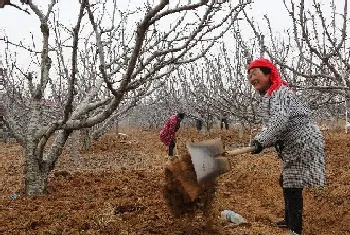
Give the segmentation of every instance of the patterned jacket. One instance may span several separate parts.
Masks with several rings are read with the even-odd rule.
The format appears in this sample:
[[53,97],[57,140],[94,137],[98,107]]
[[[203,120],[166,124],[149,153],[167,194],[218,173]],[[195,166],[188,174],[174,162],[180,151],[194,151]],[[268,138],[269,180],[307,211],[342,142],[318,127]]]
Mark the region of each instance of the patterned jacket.
[[310,109],[287,87],[282,85],[269,96],[261,96],[260,109],[264,127],[260,133],[255,137],[264,147],[273,146],[277,140],[283,140],[284,148],[280,156],[283,161],[282,176],[283,174],[283,188],[299,188],[311,186],[324,186],[326,182],[325,163],[324,138],[318,126],[312,119]]
[[180,118],[176,115],[172,115],[165,123],[160,133],[160,140],[167,146],[169,146],[171,142],[175,140],[175,132],[178,131],[178,130],[180,126]]

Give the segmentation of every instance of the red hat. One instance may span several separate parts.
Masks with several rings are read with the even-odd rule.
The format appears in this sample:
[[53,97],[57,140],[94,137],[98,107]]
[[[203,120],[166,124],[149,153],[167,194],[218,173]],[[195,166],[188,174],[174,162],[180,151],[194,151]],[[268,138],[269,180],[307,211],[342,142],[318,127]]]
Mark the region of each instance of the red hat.
[[272,84],[268,90],[267,92],[267,96],[270,96],[274,90],[278,89],[281,85],[284,85],[289,86],[287,82],[283,80],[282,80],[276,67],[272,62],[266,59],[263,58],[257,59],[250,63],[248,67],[248,71],[253,68],[260,67],[265,67],[271,69],[270,80]]

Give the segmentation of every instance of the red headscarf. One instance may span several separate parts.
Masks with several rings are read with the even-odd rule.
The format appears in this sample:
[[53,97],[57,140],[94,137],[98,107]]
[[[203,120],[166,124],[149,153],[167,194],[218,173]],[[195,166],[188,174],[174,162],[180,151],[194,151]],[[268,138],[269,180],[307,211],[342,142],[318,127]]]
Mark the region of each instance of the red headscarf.
[[267,92],[267,96],[270,96],[274,90],[275,91],[277,89],[282,85],[284,85],[289,86],[287,82],[283,80],[282,80],[276,67],[272,62],[266,59],[262,58],[258,59],[257,59],[250,63],[248,67],[248,71],[253,68],[260,67],[265,67],[271,69],[270,80],[272,84],[268,90]]

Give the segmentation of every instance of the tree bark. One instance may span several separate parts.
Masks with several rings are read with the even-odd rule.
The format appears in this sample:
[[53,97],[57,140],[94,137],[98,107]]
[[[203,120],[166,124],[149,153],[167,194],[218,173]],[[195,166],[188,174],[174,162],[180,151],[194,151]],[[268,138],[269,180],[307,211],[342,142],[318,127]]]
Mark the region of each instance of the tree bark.
[[85,128],[80,130],[80,138],[81,150],[86,151],[90,149],[91,145],[90,128]]
[[[51,145],[49,150],[44,153],[44,149],[48,138],[34,138],[33,135],[28,134],[24,147],[25,163],[24,167],[25,189],[25,195],[30,196],[38,195],[46,193],[47,191],[48,176],[51,170],[53,170],[57,161],[59,156],[61,155],[66,142],[68,138],[72,131],[57,131],[55,138]],[[35,127],[36,125],[32,123],[28,129],[33,131],[28,133],[35,133]],[[53,133],[49,135],[53,138]],[[41,139],[42,143],[38,140]]]
[[47,167],[45,167],[45,162],[43,162],[42,157],[40,153],[37,148],[35,143],[31,142],[26,145],[25,150],[25,165],[24,169],[25,181],[25,195],[31,196],[46,193],[47,189],[47,181],[49,172]]
[[117,121],[115,121],[114,126],[114,130],[116,135],[118,135],[119,131],[119,122]]

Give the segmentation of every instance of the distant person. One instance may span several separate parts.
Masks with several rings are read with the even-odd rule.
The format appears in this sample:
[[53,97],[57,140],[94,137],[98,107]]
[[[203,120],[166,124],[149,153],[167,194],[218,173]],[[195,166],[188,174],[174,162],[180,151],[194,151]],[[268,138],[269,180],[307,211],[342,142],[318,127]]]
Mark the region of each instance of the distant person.
[[302,228],[303,199],[302,192],[304,187],[317,186],[324,186],[326,185],[324,138],[319,128],[312,118],[310,109],[296,96],[285,81],[281,79],[277,68],[268,59],[256,59],[248,67],[249,81],[260,94],[260,99],[261,114],[264,126],[260,133],[257,134],[252,142],[255,149],[252,153],[257,154],[261,152],[264,147],[275,146],[279,156],[283,162],[279,181],[283,191],[285,206],[285,212],[284,219],[276,222],[276,226],[289,228],[290,234],[302,234]]
[[174,154],[175,142],[175,132],[177,132],[180,128],[180,124],[183,119],[184,119],[185,115],[184,113],[177,113],[179,114],[172,115],[165,123],[160,133],[160,139],[167,147],[168,145],[168,156],[172,158]]
[[221,120],[220,127],[221,131],[224,127],[226,131],[227,130],[229,129],[229,120],[228,122],[227,118],[222,118]]
[[202,120],[198,119],[196,119],[196,127],[197,131],[201,131],[202,130],[203,122]]

